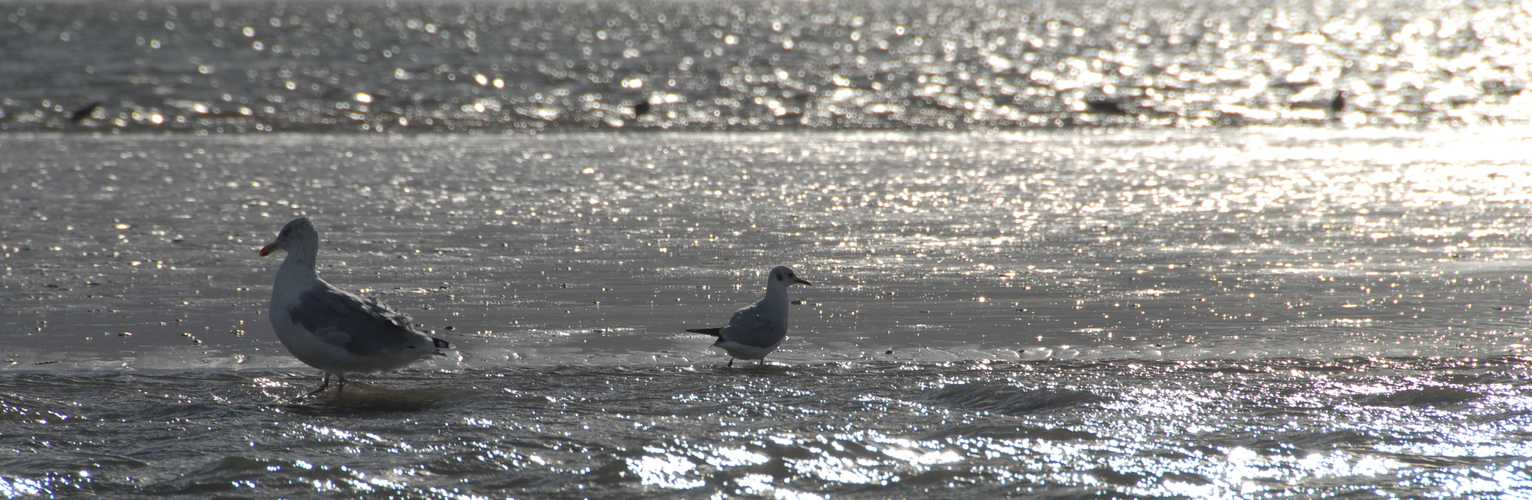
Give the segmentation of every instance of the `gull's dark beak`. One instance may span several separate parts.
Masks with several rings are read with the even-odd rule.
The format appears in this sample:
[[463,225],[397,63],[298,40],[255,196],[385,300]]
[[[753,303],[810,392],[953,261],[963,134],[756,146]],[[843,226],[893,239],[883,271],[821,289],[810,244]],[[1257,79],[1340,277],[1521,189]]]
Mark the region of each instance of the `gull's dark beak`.
[[279,249],[279,242],[274,242],[261,248],[258,254],[261,257],[265,257],[273,253]]
[[808,286],[813,286],[813,284],[808,281],[798,278],[794,278],[796,283],[798,284],[802,284]]

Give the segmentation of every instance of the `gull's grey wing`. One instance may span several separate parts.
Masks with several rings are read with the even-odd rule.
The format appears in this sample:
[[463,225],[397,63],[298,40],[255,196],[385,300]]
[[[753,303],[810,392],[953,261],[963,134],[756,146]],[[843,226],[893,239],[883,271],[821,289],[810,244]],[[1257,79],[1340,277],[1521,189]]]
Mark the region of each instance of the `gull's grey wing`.
[[749,307],[736,312],[731,318],[728,326],[720,330],[720,338],[741,344],[763,348],[775,345],[785,336],[786,328],[785,321],[777,315],[764,313],[759,307]]
[[354,354],[365,355],[373,353],[399,351],[414,345],[422,335],[410,329],[410,318],[371,299],[366,299],[326,286],[318,286],[302,293],[296,306],[289,311],[292,319],[326,342],[341,347]]

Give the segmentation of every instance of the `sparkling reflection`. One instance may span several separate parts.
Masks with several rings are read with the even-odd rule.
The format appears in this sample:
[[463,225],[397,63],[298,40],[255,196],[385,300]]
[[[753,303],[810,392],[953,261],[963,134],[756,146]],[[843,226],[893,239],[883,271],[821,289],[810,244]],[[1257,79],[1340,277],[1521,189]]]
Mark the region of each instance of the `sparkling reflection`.
[[[14,420],[7,434],[15,450],[53,450],[10,454],[3,486],[6,495],[183,491],[188,479],[213,494],[278,496],[376,494],[454,498],[649,493],[770,495],[809,499],[877,491],[911,492],[933,488],[982,494],[1061,493],[1090,488],[1124,496],[1189,496],[1203,498],[1332,494],[1378,489],[1402,496],[1475,496],[1527,491],[1529,404],[1525,359],[1355,359],[1313,360],[956,363],[799,366],[788,372],[759,371],[625,370],[623,378],[602,367],[470,372],[468,378],[494,382],[485,395],[407,411],[300,405],[276,413],[257,403],[196,410],[192,403],[148,401],[120,388],[188,389],[186,380],[175,374],[75,377],[79,414],[61,421]],[[57,380],[25,376],[7,378],[5,394],[39,391],[36,381],[58,387]],[[213,458],[196,464],[135,458],[162,455],[169,448]],[[53,402],[5,397],[9,408],[48,410]],[[231,384],[243,390],[233,400],[262,395],[260,385]],[[192,394],[242,379],[197,381]],[[128,447],[120,443],[128,436],[162,437]],[[218,430],[184,436],[183,426]],[[446,384],[463,379],[442,374],[431,379]],[[560,394],[557,405],[535,394]]]
[[[542,497],[741,494],[851,496],[948,490],[973,497],[1080,494],[1205,497],[1391,495],[1403,497],[1518,495],[1530,490],[1514,476],[1528,467],[1527,278],[1525,130],[1474,132],[1246,127],[1238,130],[962,134],[958,133],[566,134],[495,137],[258,135],[193,138],[70,134],[6,141],[10,232],[0,246],[15,341],[0,389],[4,487],[59,496],[243,495],[269,497],[331,495]],[[282,398],[314,380],[267,336],[250,333],[263,321],[264,293],[227,270],[248,268],[256,227],[300,210],[337,216],[334,273],[398,304],[463,346],[464,357],[387,375],[384,389],[348,386],[345,397],[295,403]],[[740,261],[799,258],[827,283],[794,299],[794,334],[770,366],[727,368],[695,338],[678,334],[684,320],[708,309],[731,310],[758,282]]]
[[[1006,6],[960,1],[853,4],[785,4],[747,0],[698,4],[659,2],[554,4],[450,2],[371,5],[120,5],[102,2],[83,12],[38,2],[13,4],[0,21],[14,37],[15,82],[0,102],[0,130],[165,128],[216,132],[326,129],[360,131],[499,129],[902,129],[1112,127],[1184,127],[1259,124],[1418,126],[1436,124],[1491,125],[1524,120],[1532,106],[1521,20],[1526,7],[1502,2],[1463,8],[1406,0],[1353,5],[1287,0],[1260,5],[1208,0],[1167,8],[1155,2],[1051,2]],[[75,64],[39,67],[22,62],[66,59]],[[1411,12],[1407,23],[1376,12]]]

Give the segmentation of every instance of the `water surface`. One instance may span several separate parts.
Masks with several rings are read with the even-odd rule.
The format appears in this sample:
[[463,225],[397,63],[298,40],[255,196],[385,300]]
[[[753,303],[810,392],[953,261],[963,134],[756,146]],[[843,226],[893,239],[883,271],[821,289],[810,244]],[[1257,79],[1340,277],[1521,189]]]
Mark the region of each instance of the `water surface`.
[[[0,2],[0,342],[0,496],[561,498],[658,496],[889,497],[1323,497],[1496,498],[1529,494],[1527,366],[1532,244],[1526,4],[1497,2],[1195,1],[1117,2],[136,2]],[[457,347],[450,356],[387,375],[356,376],[344,391],[300,401],[320,380],[279,346],[264,315],[277,261],[255,256],[285,222],[304,213],[321,231],[320,274],[342,288],[382,298]],[[687,328],[720,326],[734,309],[758,299],[767,268],[789,264],[817,286],[793,288],[792,334],[764,367],[728,360]]]
[[0,130],[79,129],[160,129],[215,132],[289,130],[374,131],[661,129],[715,130],[1045,128],[1104,125],[1162,127],[1339,122],[1393,126],[1525,123],[1532,101],[1526,5],[1518,2],[1390,0],[1373,2],[1184,0],[996,2],[980,1],[771,2],[746,0],[722,2],[250,2],[2,2],[0,76]]
[[[1248,129],[1015,133],[546,134],[534,136],[396,136],[299,134],[198,136],[11,134],[0,137],[6,151],[4,328],[12,333],[3,385],[7,493],[118,496],[231,495],[604,496],[663,493],[793,495],[1035,494],[1228,497],[1307,495],[1492,496],[1526,487],[1525,373],[1529,193],[1524,130]],[[297,402],[319,377],[284,353],[263,316],[276,261],[254,256],[282,224],[299,212],[314,217],[322,234],[321,274],[344,288],[382,297],[458,347],[453,356],[394,374],[360,378],[338,396]],[[726,358],[683,328],[715,325],[759,295],[765,268],[790,264],[817,286],[793,289],[793,334],[766,367],[723,368]]]

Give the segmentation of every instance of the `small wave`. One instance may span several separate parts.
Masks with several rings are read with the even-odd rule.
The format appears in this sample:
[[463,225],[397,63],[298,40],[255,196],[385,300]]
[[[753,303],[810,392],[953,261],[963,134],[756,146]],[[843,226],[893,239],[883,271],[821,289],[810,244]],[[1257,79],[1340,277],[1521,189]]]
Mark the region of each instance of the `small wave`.
[[1308,450],[1323,450],[1339,448],[1354,449],[1372,446],[1382,441],[1381,437],[1349,429],[1339,429],[1337,430],[1308,430],[1275,435],[1268,439],[1252,443],[1252,447],[1275,451],[1280,450],[1287,446]]
[[1001,384],[970,383],[945,386],[931,395],[932,400],[938,403],[969,410],[983,411],[1007,415],[1017,415],[1049,412],[1102,401],[1105,399],[1090,392],[1065,389],[1041,389],[1027,390]]
[[1065,441],[1083,441],[1100,439],[1101,435],[1091,432],[1071,429],[1061,426],[1052,427],[1032,426],[1004,426],[982,425],[939,429],[933,433],[922,436],[926,439],[938,440],[952,438],[963,438],[980,437],[989,439],[1018,441],[1023,440],[1039,440],[1060,442]]
[[[333,389],[322,395],[320,407],[359,411],[394,412],[410,412],[426,410],[447,401],[469,397],[477,393],[470,390],[434,388],[416,388],[392,389],[355,382],[348,382],[342,390],[337,391]],[[298,404],[313,406],[310,402],[305,401]]]
[[1483,394],[1476,392],[1462,389],[1438,387],[1427,387],[1427,388],[1403,390],[1384,395],[1369,396],[1361,398],[1359,402],[1367,405],[1401,407],[1422,407],[1449,406],[1466,404],[1483,398]]
[[205,467],[200,471],[210,474],[217,474],[235,476],[252,475],[257,476],[269,470],[274,463],[269,460],[239,456],[226,456],[221,459]]

